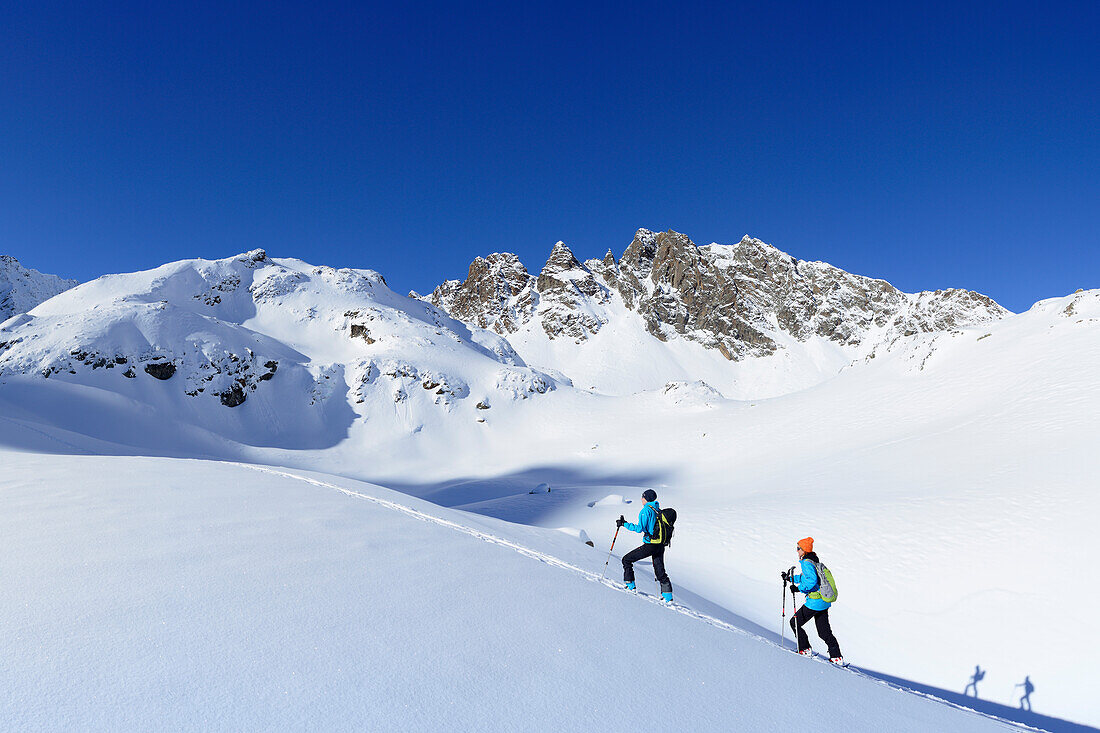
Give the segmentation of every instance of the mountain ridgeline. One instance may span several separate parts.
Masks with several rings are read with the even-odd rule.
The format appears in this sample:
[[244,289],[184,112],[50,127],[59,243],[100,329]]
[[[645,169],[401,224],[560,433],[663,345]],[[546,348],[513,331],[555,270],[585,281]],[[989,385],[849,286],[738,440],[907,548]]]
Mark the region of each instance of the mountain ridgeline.
[[461,321],[508,336],[534,322],[549,339],[571,339],[579,344],[599,333],[614,316],[613,300],[641,318],[649,334],[663,342],[680,337],[698,343],[732,361],[772,355],[793,341],[805,342],[814,336],[863,351],[912,335],[945,331],[1003,318],[1010,313],[987,296],[960,288],[905,294],[887,282],[851,274],[822,262],[803,262],[757,239],[746,236],[738,244],[697,246],[685,235],[672,231],[657,233],[641,228],[618,261],[609,250],[603,259],[580,262],[563,242],[558,242],[538,276],[532,276],[514,254],[500,253],[474,259],[465,281],[450,280],[437,287],[426,299]]
[[99,411],[135,400],[203,432],[194,439],[207,446],[211,434],[256,446],[323,447],[345,440],[355,425],[368,425],[372,436],[414,434],[432,424],[486,423],[516,404],[544,401],[554,391],[624,396],[653,391],[669,404],[704,407],[726,398],[757,399],[799,391],[832,378],[847,366],[891,350],[908,356],[922,370],[937,341],[960,334],[959,329],[1003,318],[1009,313],[984,295],[958,289],[906,295],[884,281],[852,275],[822,262],[802,262],[756,239],[697,247],[682,233],[639,230],[621,257],[582,262],[560,241],[536,277],[511,253],[475,259],[465,281],[446,281],[427,297],[406,297],[391,291],[379,272],[317,266],[257,250],[221,260],[184,260],[142,272],[104,276],[81,285],[11,267],[19,279],[13,315],[0,323],[0,381],[18,380],[43,400],[96,399]]

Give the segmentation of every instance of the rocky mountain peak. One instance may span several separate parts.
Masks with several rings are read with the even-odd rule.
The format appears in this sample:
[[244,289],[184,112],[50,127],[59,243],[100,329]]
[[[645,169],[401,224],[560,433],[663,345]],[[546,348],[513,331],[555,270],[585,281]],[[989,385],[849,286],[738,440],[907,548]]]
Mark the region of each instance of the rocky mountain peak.
[[499,281],[505,283],[512,294],[517,294],[527,286],[531,276],[525,267],[516,255],[511,253],[493,253],[486,258],[478,257],[472,262],[468,271],[467,282],[482,284]]
[[561,272],[582,267],[581,263],[575,256],[570,248],[562,241],[558,241],[554,246],[548,259],[541,273],[546,273]]
[[504,334],[514,332],[529,318],[533,303],[534,280],[517,256],[511,253],[494,253],[486,257],[478,257],[470,264],[466,281],[451,280],[439,285],[427,299],[459,320]]
[[536,283],[537,290],[541,294],[567,289],[571,284],[578,280],[594,280],[588,270],[575,256],[568,246],[559,240],[554,246],[550,255],[541,271]]
[[577,259],[573,253],[563,242],[559,241],[555,245],[536,282],[536,289],[539,299],[538,313],[544,331],[550,339],[562,337],[572,338],[578,343],[586,340],[607,322],[597,308],[607,303],[610,298],[610,289],[600,282],[591,270]]
[[883,281],[854,275],[822,262],[804,262],[748,234],[735,244],[698,246],[686,235],[672,230],[660,232],[640,228],[617,262],[610,249],[603,259],[581,263],[565,243],[557,242],[539,276],[533,279],[513,255],[495,255],[473,262],[466,282],[451,281],[437,288],[430,300],[459,319],[508,335],[536,318],[549,338],[570,337],[579,343],[600,330],[610,317],[608,307],[614,295],[641,317],[649,334],[658,339],[683,338],[714,349],[731,361],[774,354],[791,337],[801,342],[820,337],[842,346],[867,350],[899,338],[999,319],[1009,313],[986,296],[968,291],[941,291],[909,295]]
[[658,246],[658,234],[646,229],[639,229],[630,245],[626,249],[619,262],[620,268],[629,270],[639,277],[648,277]]

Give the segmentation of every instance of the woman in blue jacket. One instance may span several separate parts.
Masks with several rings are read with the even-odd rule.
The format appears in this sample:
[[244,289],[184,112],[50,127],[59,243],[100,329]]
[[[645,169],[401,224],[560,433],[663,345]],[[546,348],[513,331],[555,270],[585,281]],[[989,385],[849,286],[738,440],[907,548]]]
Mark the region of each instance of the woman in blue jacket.
[[635,576],[632,563],[651,556],[655,576],[660,585],[662,597],[667,603],[673,600],[671,584],[665,569],[664,560],[665,544],[649,542],[655,531],[658,514],[660,508],[656,500],[657,496],[655,490],[647,489],[641,496],[646,502],[640,511],[637,524],[626,522],[624,517],[620,516],[616,523],[618,527],[624,527],[631,531],[643,533],[643,541],[642,545],[623,556],[624,579],[627,589],[635,590]]
[[813,549],[813,537],[807,537],[798,541],[796,548],[802,573],[793,575],[781,573],[784,582],[792,582],[791,589],[806,594],[806,602],[789,621],[796,634],[799,654],[811,656],[812,652],[807,635],[803,628],[810,619],[814,619],[818,635],[827,644],[830,661],[837,664],[844,664],[840,648],[831,628],[827,611],[832,604],[824,600],[819,592],[820,585],[816,565],[821,562]]

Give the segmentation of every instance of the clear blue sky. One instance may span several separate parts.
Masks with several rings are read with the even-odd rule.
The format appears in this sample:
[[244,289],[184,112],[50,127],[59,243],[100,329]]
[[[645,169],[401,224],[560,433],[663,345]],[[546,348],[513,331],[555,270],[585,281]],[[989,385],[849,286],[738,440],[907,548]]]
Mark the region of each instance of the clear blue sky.
[[321,264],[377,268],[396,290],[427,290],[445,278],[463,277],[473,256],[508,249],[537,271],[555,241],[564,238],[581,258],[621,253],[638,227],[682,230],[699,243],[732,242],[749,232],[803,259],[818,259],[913,290],[955,286],[985,291],[1013,310],[1082,287],[1100,287],[1100,3],[685,3],[385,3],[158,3],[5,3],[0,9],[0,249],[41,270],[82,279],[193,256],[222,257],[255,247]]

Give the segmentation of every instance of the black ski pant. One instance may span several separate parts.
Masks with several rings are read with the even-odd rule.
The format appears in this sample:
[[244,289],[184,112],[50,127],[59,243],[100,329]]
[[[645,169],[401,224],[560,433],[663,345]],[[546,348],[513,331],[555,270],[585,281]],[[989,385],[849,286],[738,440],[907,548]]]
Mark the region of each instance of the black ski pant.
[[804,651],[811,647],[806,633],[803,627],[810,619],[814,619],[818,635],[827,645],[830,658],[842,657],[840,648],[831,628],[828,615],[828,609],[822,610],[813,610],[803,605],[790,620],[790,624],[797,636],[798,651]]
[[635,578],[633,563],[651,556],[656,580],[660,583],[661,592],[672,593],[672,587],[665,569],[664,558],[665,545],[646,543],[623,556],[624,582],[633,582]]

